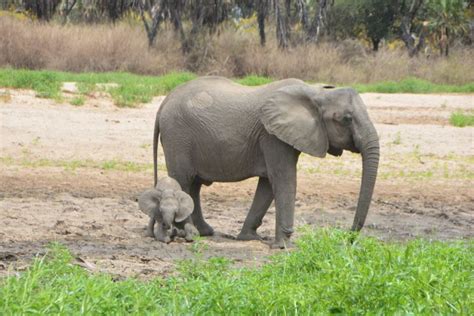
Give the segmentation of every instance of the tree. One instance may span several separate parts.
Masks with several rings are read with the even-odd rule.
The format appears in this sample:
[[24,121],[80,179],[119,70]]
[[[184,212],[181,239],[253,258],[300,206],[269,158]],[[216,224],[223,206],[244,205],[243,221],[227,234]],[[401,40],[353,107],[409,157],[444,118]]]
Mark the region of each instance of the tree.
[[428,14],[428,29],[435,34],[437,39],[440,52],[441,55],[449,56],[449,46],[450,38],[455,35],[467,32],[468,25],[467,12],[468,2],[464,0],[430,0],[427,2]]
[[265,26],[265,19],[266,19],[269,12],[269,0],[257,0],[257,19],[258,23],[259,31],[260,42],[261,46],[265,46],[266,41]]
[[351,0],[341,0],[336,2],[327,15],[327,33],[333,40],[337,40],[349,38],[356,38],[362,31],[358,10],[358,6],[357,3]]
[[155,1],[149,0],[139,0],[140,15],[146,31],[148,40],[149,47],[153,47],[157,34],[158,30],[162,21],[165,19],[166,0],[159,0]]
[[77,0],[65,0],[62,7],[61,14],[63,17],[63,24],[65,24],[67,22],[68,18],[69,15],[76,4],[77,2]]
[[276,24],[276,35],[278,43],[278,47],[281,49],[286,49],[289,45],[290,28],[289,21],[289,6],[287,6],[288,0],[276,0],[275,4]]
[[329,11],[330,7],[334,5],[334,0],[317,0],[317,6],[314,12],[314,16],[311,23],[307,24],[306,33],[306,40],[310,42],[318,42],[321,35],[324,31],[326,27],[328,11]]
[[24,6],[26,10],[31,12],[40,20],[45,21],[49,21],[55,13],[57,8],[62,0],[24,0]]
[[[423,46],[426,34],[426,29],[423,24],[419,22],[425,8],[423,6],[423,0],[399,0],[397,7],[398,11],[397,13],[400,19],[400,37],[405,44],[410,57],[417,55]],[[418,34],[418,43],[416,43],[415,34]]]
[[358,16],[362,25],[363,25],[368,38],[371,40],[373,49],[374,51],[378,51],[380,41],[388,35],[393,25],[395,12],[395,5],[394,1],[378,0],[365,0],[360,2],[360,6],[358,12]]

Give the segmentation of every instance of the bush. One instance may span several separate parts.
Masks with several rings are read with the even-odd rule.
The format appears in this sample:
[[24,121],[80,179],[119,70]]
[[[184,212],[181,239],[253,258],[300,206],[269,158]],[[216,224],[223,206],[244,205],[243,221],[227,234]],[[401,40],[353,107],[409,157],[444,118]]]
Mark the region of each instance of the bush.
[[458,127],[474,126],[474,115],[472,114],[466,114],[462,112],[453,112],[450,117],[450,121],[451,125]]

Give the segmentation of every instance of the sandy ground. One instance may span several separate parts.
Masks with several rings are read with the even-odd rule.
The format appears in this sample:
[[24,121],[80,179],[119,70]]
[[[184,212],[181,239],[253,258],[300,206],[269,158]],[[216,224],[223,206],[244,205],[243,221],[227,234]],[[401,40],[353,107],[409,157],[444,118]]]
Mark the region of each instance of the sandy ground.
[[[0,90],[0,276],[24,270],[34,256],[44,253],[47,245],[56,241],[66,245],[93,270],[110,272],[120,277],[133,276],[144,278],[173,273],[177,260],[195,257],[198,248],[204,257],[223,256],[233,259],[237,266],[252,266],[262,264],[274,251],[267,245],[274,233],[274,206],[270,209],[259,232],[267,240],[245,242],[232,240],[238,233],[251,202],[257,179],[228,184],[215,184],[202,190],[204,215],[218,233],[191,245],[180,241],[166,245],[144,236],[147,219],[138,209],[135,200],[138,193],[152,185],[152,133],[155,114],[163,97],[155,98],[152,103],[133,109],[116,108],[107,97],[97,95],[89,96],[85,105],[80,107],[35,97],[34,91]],[[381,138],[382,155],[378,181],[371,209],[363,233],[387,240],[402,240],[420,237],[444,240],[474,238],[474,158],[473,127],[459,128],[449,126],[448,117],[455,110],[474,111],[474,95],[449,95],[373,94],[362,95]],[[348,229],[352,221],[359,187],[361,167],[359,156],[345,152],[342,157],[319,159],[304,155],[300,158],[296,210],[296,226],[332,226]],[[160,162],[165,161],[160,151]]]

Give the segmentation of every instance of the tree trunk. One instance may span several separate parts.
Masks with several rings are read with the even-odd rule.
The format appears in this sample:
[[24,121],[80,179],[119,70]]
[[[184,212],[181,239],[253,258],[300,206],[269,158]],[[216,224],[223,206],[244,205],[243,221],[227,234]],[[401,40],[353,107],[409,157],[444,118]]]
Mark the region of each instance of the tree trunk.
[[415,45],[415,39],[412,34],[413,22],[416,16],[417,12],[421,6],[424,0],[412,0],[409,10],[402,16],[400,28],[401,28],[401,38],[405,45],[408,51],[410,57],[416,56],[424,45],[425,27],[423,27],[421,32],[419,41],[417,45]]
[[266,41],[265,26],[265,19],[267,14],[267,10],[266,5],[267,5],[266,0],[259,0],[257,5],[257,17],[259,29],[260,42],[261,46],[265,46]]
[[373,51],[376,52],[380,49],[379,48],[380,39],[372,39]]
[[[141,18],[143,22],[145,29],[147,33],[148,43],[149,47],[153,47],[157,34],[159,28],[162,21],[165,7],[162,0],[158,5],[158,3],[152,8],[150,1],[146,0],[146,4],[140,3],[140,10]],[[145,16],[145,5],[151,19],[151,25]]]
[[289,34],[288,29],[289,25],[286,2],[285,0],[277,0],[276,5],[276,34],[279,48],[284,49],[288,48],[289,44]]
[[302,27],[305,32],[308,32],[310,26],[308,18],[308,14],[305,0],[297,0],[297,7],[298,13],[300,17],[300,22],[301,20]]
[[318,42],[322,33],[323,33],[326,21],[326,17],[328,8],[328,0],[318,0],[318,7],[316,11],[315,10],[315,15],[307,32],[306,36],[306,40],[310,42]]
[[175,1],[171,0],[171,5],[168,1],[168,5],[170,13],[170,17],[173,24],[174,30],[179,34],[181,45],[182,53],[185,54],[188,52],[186,37],[182,23],[181,18],[181,17],[183,10],[183,3],[180,1]]
[[448,56],[449,52],[449,48],[448,45],[449,45],[447,28],[443,28],[441,31],[440,40],[439,39],[440,55],[443,56]]
[[64,9],[62,13],[63,15],[63,22],[61,23],[65,24],[67,23],[67,19],[70,13],[76,4],[77,2],[77,0],[72,0],[72,3],[69,3],[69,0],[66,0]]

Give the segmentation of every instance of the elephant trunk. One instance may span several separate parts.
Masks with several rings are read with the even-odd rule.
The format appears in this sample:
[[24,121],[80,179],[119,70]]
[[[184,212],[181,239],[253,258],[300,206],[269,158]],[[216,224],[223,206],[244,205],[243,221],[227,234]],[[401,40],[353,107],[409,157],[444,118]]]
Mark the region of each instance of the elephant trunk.
[[372,125],[368,130],[366,130],[362,138],[363,140],[360,149],[362,157],[363,167],[362,174],[362,178],[358,202],[357,208],[352,228],[353,231],[360,231],[364,225],[371,201],[377,176],[380,152],[379,140],[375,129]]
[[166,229],[170,229],[172,226],[174,222],[174,212],[169,211],[165,211],[164,213],[163,211],[163,222]]

